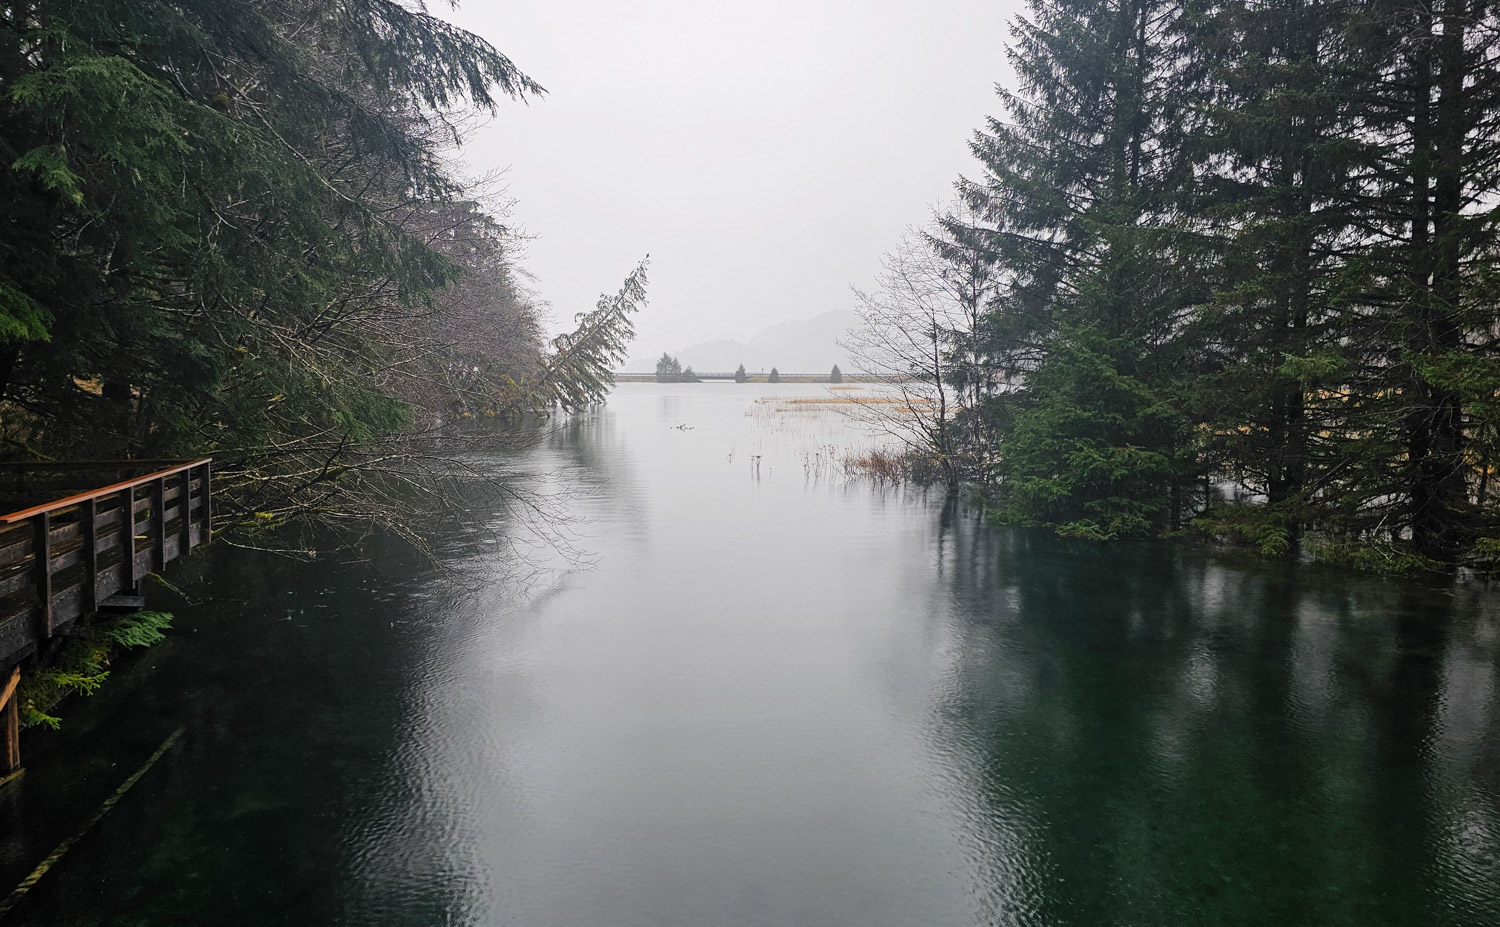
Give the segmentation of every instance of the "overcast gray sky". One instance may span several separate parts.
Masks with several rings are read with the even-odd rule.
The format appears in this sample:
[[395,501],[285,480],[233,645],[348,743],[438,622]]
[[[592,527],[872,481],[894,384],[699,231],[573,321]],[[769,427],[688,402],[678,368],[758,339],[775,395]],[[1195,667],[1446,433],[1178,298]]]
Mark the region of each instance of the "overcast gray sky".
[[1018,2],[799,0],[527,0],[499,3],[470,0],[446,16],[487,38],[550,92],[527,106],[510,104],[473,138],[464,155],[475,172],[506,168],[517,221],[533,236],[526,262],[560,326],[618,284],[641,256],[651,252],[650,305],[638,319],[633,354],[648,354],[715,338],[746,339],[770,324],[852,306],[848,285],[868,283],[881,253],[948,193],[959,172],[973,172],[966,144],[973,129],[998,109],[992,86],[1010,79],[1004,55],[1007,21]]

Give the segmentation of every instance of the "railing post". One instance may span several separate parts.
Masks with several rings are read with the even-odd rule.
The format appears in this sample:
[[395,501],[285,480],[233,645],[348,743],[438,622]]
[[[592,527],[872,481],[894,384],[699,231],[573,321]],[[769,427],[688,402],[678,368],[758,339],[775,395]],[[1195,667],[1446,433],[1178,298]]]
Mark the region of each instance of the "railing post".
[[202,487],[203,500],[202,509],[203,541],[205,545],[211,541],[212,533],[212,498],[211,489],[212,467],[211,461],[203,464]]
[[7,680],[0,687],[0,776],[7,776],[17,770],[21,763],[19,741],[19,695],[17,691],[20,676],[18,666],[3,677]]
[[185,468],[181,475],[181,489],[179,501],[179,514],[180,518],[179,533],[179,544],[178,557],[186,557],[191,549],[191,496],[192,468]]
[[127,588],[134,590],[144,574],[138,573],[135,566],[136,554],[135,540],[136,536],[135,509],[136,496],[134,485],[124,488],[124,512],[123,516],[124,552],[126,558]]
[[98,505],[97,499],[89,499],[80,506],[80,524],[83,544],[82,551],[82,563],[83,573],[82,588],[83,594],[82,611],[85,616],[98,612],[97,584],[98,578],[98,548],[97,527]]
[[40,644],[52,636],[52,579],[50,569],[50,512],[43,512],[33,517],[33,532],[34,580],[38,598],[37,632]]
[[166,520],[165,515],[165,476],[153,481],[151,490],[152,564],[152,572],[159,573],[164,569],[165,559]]

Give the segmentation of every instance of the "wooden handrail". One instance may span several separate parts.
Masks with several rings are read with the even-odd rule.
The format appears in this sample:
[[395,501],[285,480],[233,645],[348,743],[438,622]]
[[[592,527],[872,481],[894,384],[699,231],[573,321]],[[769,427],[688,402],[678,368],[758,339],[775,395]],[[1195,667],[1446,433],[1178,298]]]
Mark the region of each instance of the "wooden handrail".
[[77,461],[16,461],[0,462],[0,469],[13,470],[39,470],[54,469],[73,470],[96,469],[118,469],[132,467],[175,465],[183,463],[186,458],[150,458],[146,459],[136,459]]
[[[129,489],[211,463],[211,458],[201,458],[185,462],[177,461],[175,466],[130,479],[117,482],[108,486],[67,497],[0,516],[0,524],[13,524],[58,509],[80,504]],[[166,461],[151,461],[151,465]]]

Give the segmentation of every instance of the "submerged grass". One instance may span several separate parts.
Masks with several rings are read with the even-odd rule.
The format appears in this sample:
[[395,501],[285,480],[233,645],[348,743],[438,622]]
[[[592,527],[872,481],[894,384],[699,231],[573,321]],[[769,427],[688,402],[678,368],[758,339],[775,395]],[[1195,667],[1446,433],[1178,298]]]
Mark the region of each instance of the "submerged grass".
[[[883,449],[893,438],[878,425],[900,408],[905,400],[887,394],[862,392],[862,386],[831,387],[827,394],[810,396],[764,396],[751,403],[745,414],[754,424],[759,436],[750,457],[752,469],[757,469],[762,454],[777,449],[787,452],[799,462],[804,476],[811,480],[858,479],[868,475],[862,462],[869,458],[894,457],[895,452]],[[849,443],[851,421],[868,433],[869,441]],[[732,463],[736,454],[732,450],[730,457]],[[867,409],[881,410],[862,414]]]
[[943,467],[938,459],[909,448],[878,448],[846,456],[843,461],[844,473],[850,477],[892,484],[907,483],[917,486],[931,486],[944,481]]
[[906,481],[908,469],[905,454],[886,450],[874,449],[865,452],[848,456],[843,461],[845,471],[850,475],[869,479],[879,483],[898,483]]

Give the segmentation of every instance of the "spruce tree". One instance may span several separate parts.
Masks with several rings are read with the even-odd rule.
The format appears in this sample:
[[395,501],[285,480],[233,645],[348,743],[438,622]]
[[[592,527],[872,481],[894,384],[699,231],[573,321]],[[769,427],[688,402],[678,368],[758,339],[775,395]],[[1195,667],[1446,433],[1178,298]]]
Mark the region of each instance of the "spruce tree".
[[537,315],[511,265],[511,236],[448,165],[466,113],[495,111],[501,99],[538,95],[542,89],[487,42],[410,4],[371,0],[28,0],[0,14],[0,186],[11,220],[0,225],[0,406],[12,451],[43,458],[215,456],[217,513],[257,527],[304,515],[344,523],[392,520],[398,510],[456,496],[443,490],[467,470],[441,464],[445,425],[479,414],[554,402],[569,408],[602,395],[645,278],[634,274],[618,301],[589,315],[544,358]]
[[[1372,324],[1390,347],[1371,356],[1369,392],[1379,400],[1368,427],[1385,431],[1397,452],[1389,462],[1401,507],[1387,523],[1406,525],[1418,554],[1450,563],[1468,546],[1476,526],[1470,481],[1476,476],[1470,455],[1473,433],[1494,433],[1489,415],[1500,380],[1493,349],[1498,324],[1495,196],[1500,192],[1500,136],[1494,125],[1500,106],[1500,79],[1494,64],[1500,52],[1500,18],[1484,0],[1384,0],[1372,3],[1362,19],[1367,50],[1380,64],[1362,89],[1366,97],[1364,131],[1380,145],[1381,157],[1368,176],[1369,194],[1360,213],[1375,285],[1366,295]],[[1489,460],[1489,449],[1481,445],[1478,459]]]
[[656,364],[655,375],[657,383],[675,383],[682,381],[683,371],[679,360],[665,351]]
[[1183,97],[1190,105],[1183,156],[1196,168],[1179,201],[1208,246],[1214,295],[1201,306],[1188,337],[1202,346],[1189,399],[1207,437],[1205,465],[1266,498],[1266,506],[1256,508],[1257,523],[1238,525],[1269,553],[1293,551],[1308,520],[1329,514],[1329,479],[1350,475],[1355,445],[1346,439],[1349,407],[1339,387],[1352,368],[1349,334],[1359,328],[1359,316],[1339,296],[1359,270],[1343,249],[1351,235],[1351,210],[1361,197],[1360,172],[1375,154],[1356,124],[1361,59],[1352,45],[1349,5],[1339,0],[1229,0],[1192,6],[1181,27]]
[[1175,63],[1167,51],[1178,8],[1160,0],[1031,0],[1030,15],[1014,25],[1011,58],[1020,85],[1015,93],[1001,92],[1007,119],[991,119],[972,146],[985,171],[981,181],[962,185],[972,205],[993,227],[994,252],[1009,281],[992,303],[992,329],[1006,334],[1003,349],[1020,358],[1021,387],[999,399],[1000,465],[1006,509],[1018,520],[1049,524],[1092,536],[1144,534],[1176,526],[1195,461],[1192,429],[1177,405],[1182,356],[1180,318],[1194,299],[1195,275],[1174,244],[1170,195],[1176,181],[1172,142],[1180,112],[1165,83]]

